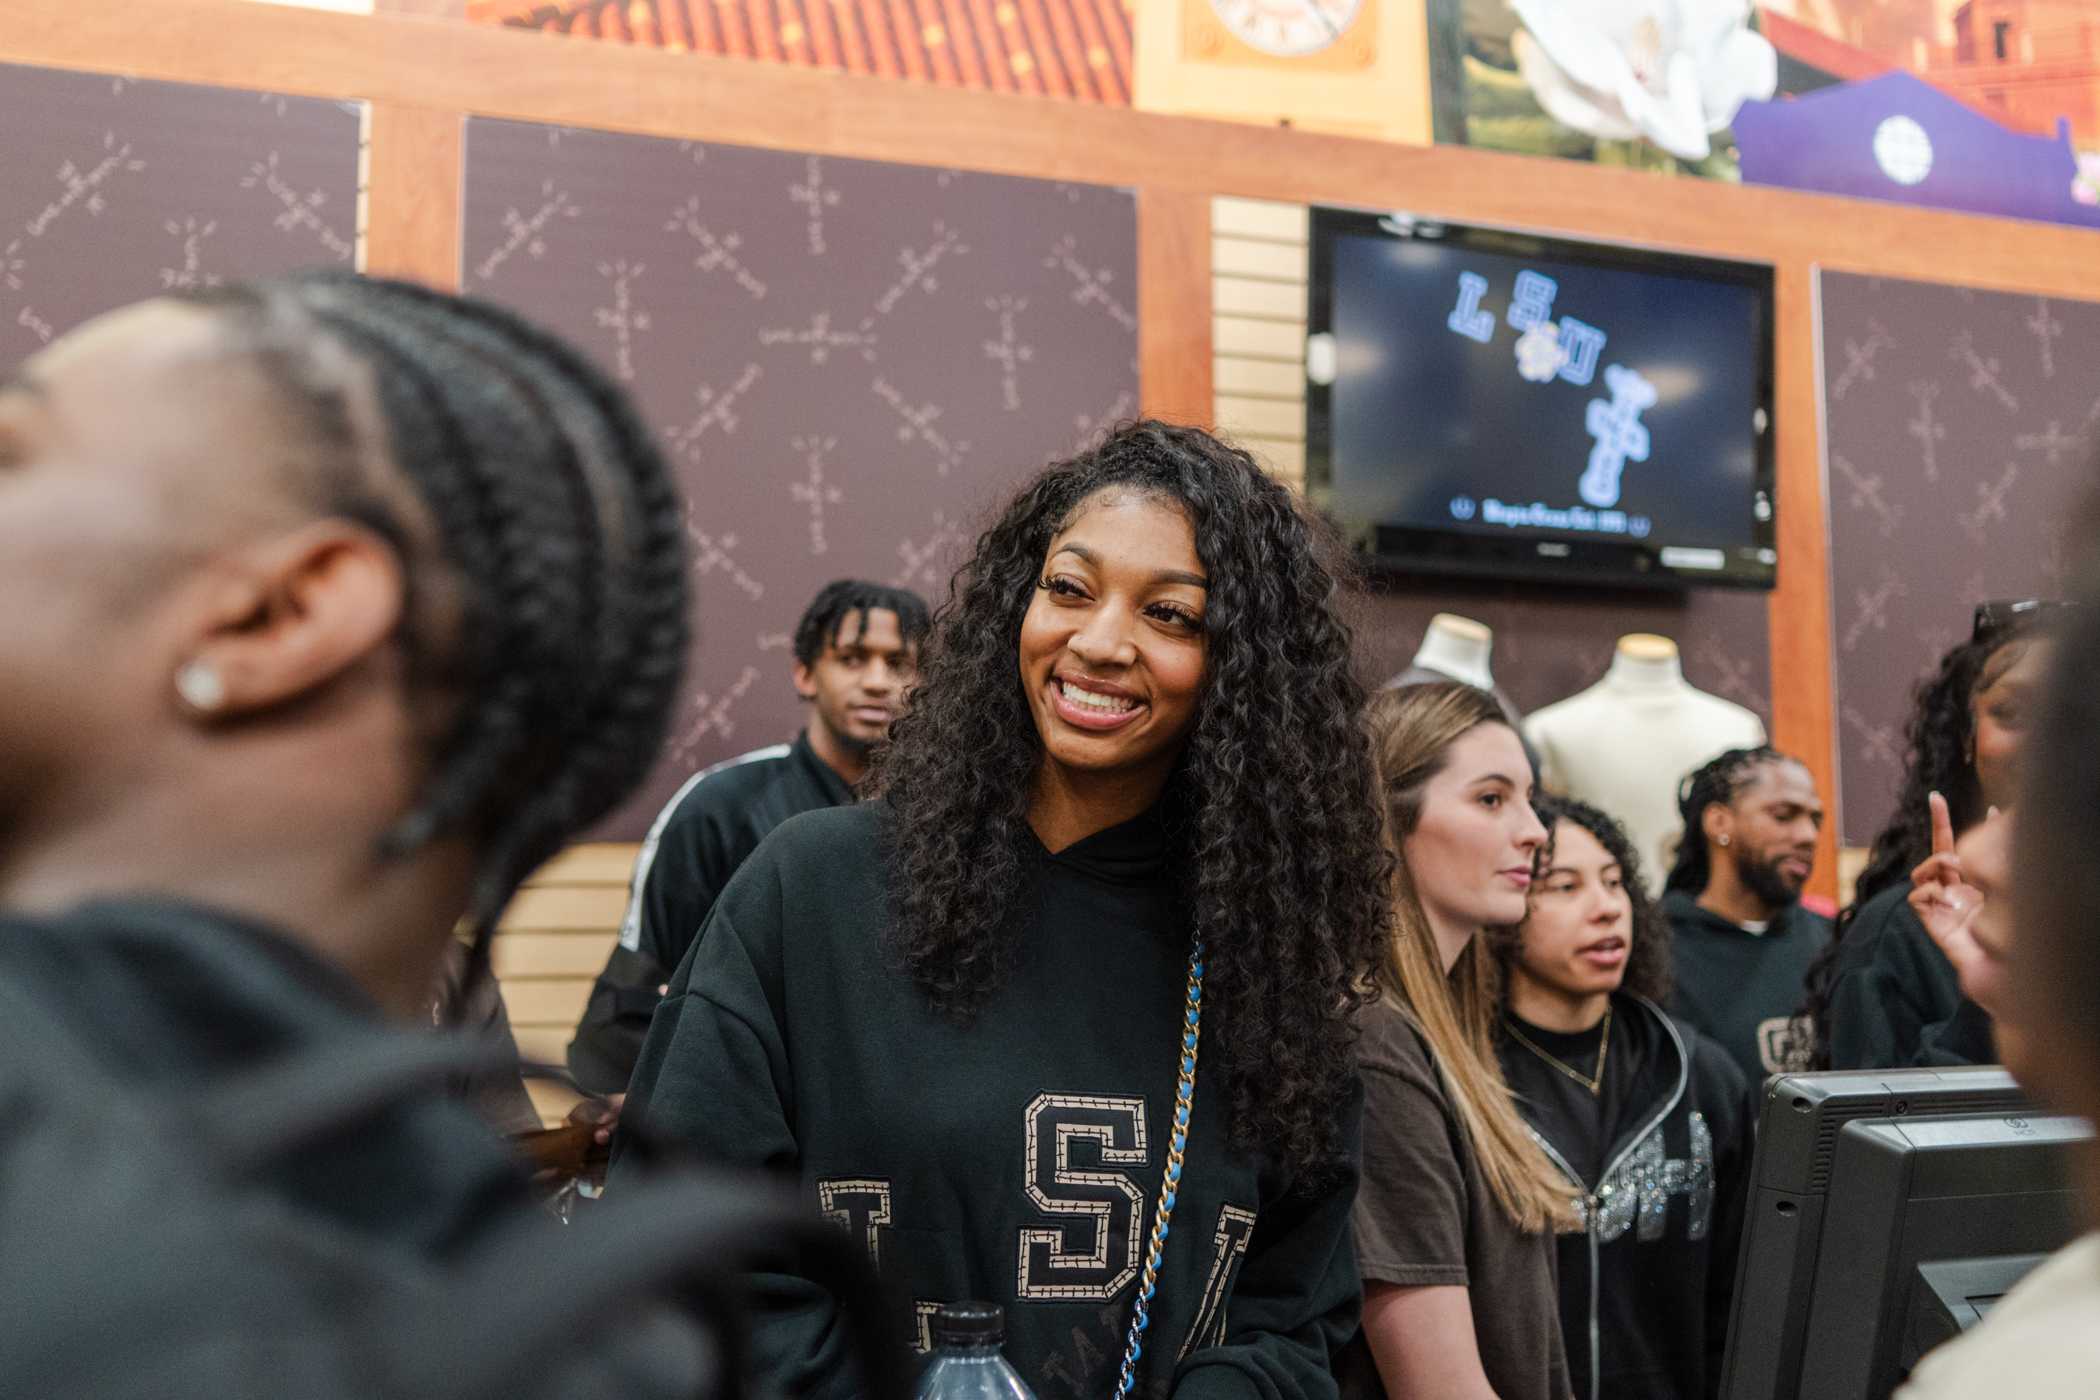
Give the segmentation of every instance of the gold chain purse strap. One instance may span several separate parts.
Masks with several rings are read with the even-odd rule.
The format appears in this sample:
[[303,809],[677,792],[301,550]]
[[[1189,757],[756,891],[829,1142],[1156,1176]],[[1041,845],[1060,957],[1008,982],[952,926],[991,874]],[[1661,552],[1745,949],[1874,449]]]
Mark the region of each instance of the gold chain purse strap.
[[1114,1400],[1126,1400],[1135,1385],[1136,1365],[1142,1353],[1142,1337],[1149,1324],[1150,1307],[1157,1290],[1157,1276],[1181,1179],[1191,1113],[1200,1033],[1202,980],[1204,971],[1202,942],[1198,939],[1191,951],[1176,1101],[1165,1174],[1155,1209],[1154,1222],[1140,1280]]

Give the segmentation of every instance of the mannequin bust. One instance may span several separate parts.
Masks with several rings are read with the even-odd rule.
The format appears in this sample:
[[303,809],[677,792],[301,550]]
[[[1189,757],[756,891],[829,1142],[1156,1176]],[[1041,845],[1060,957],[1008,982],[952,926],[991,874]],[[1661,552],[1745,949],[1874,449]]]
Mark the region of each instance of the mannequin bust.
[[1413,669],[1426,671],[1491,691],[1495,687],[1490,666],[1493,632],[1489,627],[1471,619],[1448,613],[1440,613],[1432,617],[1412,664]]
[[1658,892],[1678,835],[1677,788],[1684,775],[1726,749],[1761,745],[1766,737],[1763,723],[1750,710],[1697,690],[1684,680],[1677,645],[1668,638],[1647,633],[1621,637],[1606,676],[1591,688],[1537,711],[1524,724],[1524,732],[1538,752],[1544,785],[1604,809],[1623,823],[1641,855],[1651,889]]
[[[1449,613],[1435,614],[1409,667],[1386,681],[1385,688],[1394,689],[1442,681],[1457,681],[1490,691],[1512,727],[1522,735],[1522,716],[1507,696],[1495,687],[1489,662],[1493,638],[1492,629],[1476,620]],[[1527,738],[1524,745],[1536,772],[1540,762]]]

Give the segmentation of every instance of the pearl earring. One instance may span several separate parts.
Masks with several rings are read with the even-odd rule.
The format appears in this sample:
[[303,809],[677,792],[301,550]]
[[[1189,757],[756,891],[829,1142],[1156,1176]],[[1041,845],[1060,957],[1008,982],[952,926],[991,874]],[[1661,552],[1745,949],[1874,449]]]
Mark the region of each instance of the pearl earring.
[[1730,845],[1731,839],[1729,835],[1721,834],[1717,839],[1719,845],[1725,847]]
[[223,707],[226,697],[224,681],[216,666],[209,661],[198,659],[184,664],[175,675],[175,689],[183,703],[199,714],[214,714]]

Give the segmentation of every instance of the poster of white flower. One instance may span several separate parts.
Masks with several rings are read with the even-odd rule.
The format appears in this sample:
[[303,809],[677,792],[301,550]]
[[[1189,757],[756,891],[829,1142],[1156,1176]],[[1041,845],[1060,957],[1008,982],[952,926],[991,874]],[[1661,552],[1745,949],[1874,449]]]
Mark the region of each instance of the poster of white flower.
[[1428,0],[1435,134],[1441,142],[2003,216],[2100,227],[2100,5],[2090,0],[1562,0]]

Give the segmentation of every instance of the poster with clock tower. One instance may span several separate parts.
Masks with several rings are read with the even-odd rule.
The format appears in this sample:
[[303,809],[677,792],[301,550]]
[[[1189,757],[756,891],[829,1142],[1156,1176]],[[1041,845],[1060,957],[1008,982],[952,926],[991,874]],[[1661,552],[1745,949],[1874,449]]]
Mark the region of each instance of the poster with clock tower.
[[1278,124],[1345,134],[1422,142],[1430,140],[1430,104],[1423,0],[1137,0],[1135,105],[1146,110]]

